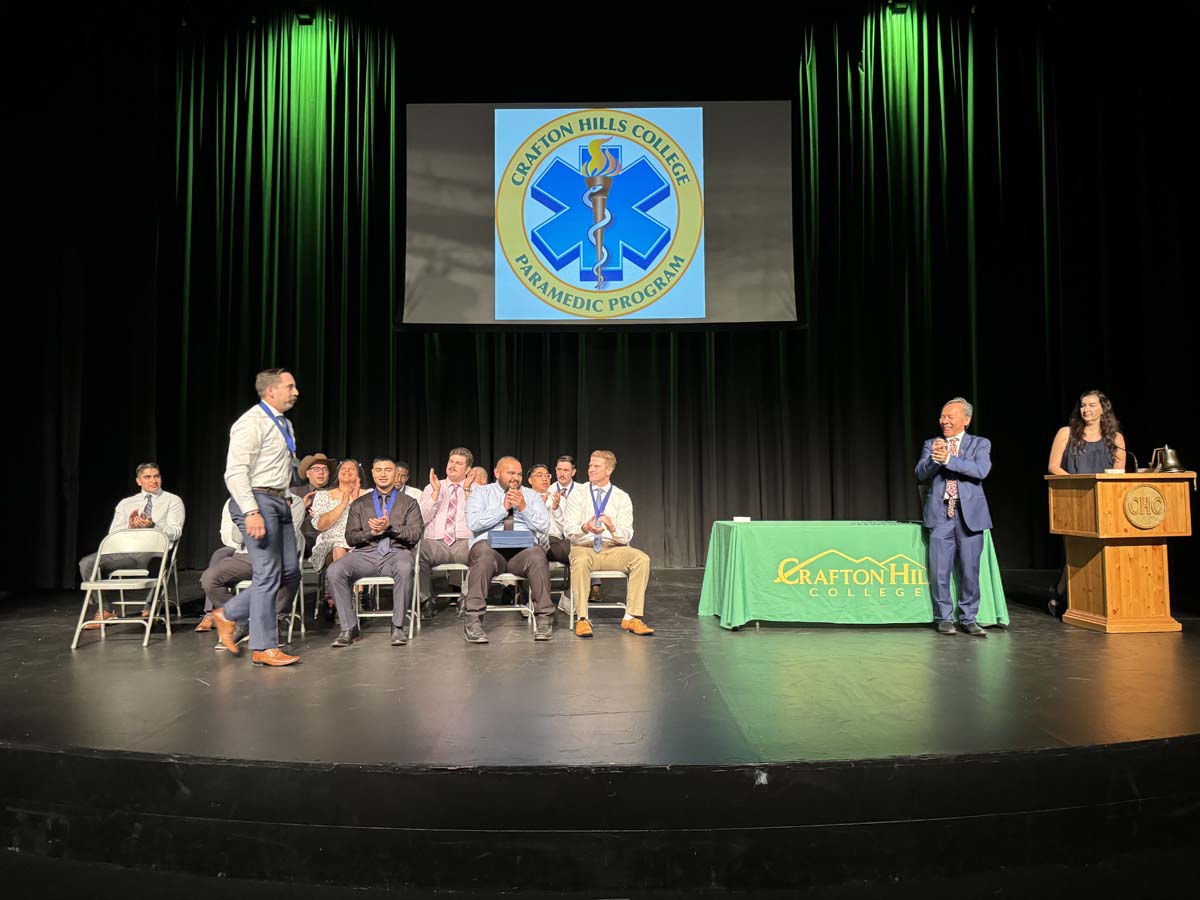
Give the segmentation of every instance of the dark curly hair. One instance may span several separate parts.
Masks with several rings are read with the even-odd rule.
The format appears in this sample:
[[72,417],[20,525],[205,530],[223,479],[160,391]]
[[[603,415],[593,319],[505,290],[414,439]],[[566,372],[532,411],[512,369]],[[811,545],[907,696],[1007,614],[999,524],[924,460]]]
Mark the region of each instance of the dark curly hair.
[[1111,457],[1115,460],[1118,449],[1115,439],[1121,427],[1114,413],[1112,403],[1105,394],[1097,390],[1089,390],[1082,394],[1072,410],[1068,424],[1070,436],[1067,451],[1073,454],[1081,452],[1085,443],[1084,437],[1085,425],[1079,410],[1080,403],[1087,397],[1095,396],[1100,403],[1102,411],[1100,419],[1100,426],[1102,438]]

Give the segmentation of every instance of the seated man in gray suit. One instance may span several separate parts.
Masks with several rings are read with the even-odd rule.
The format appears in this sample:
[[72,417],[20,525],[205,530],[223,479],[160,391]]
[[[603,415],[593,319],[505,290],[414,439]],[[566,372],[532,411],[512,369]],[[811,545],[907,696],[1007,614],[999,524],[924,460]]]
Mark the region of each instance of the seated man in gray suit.
[[979,584],[980,560],[984,542],[983,532],[993,527],[983,484],[991,469],[990,440],[964,433],[973,415],[973,405],[961,397],[955,397],[943,407],[939,421],[943,436],[925,441],[915,472],[921,482],[931,482],[924,509],[924,525],[930,529],[928,565],[931,589],[936,609],[938,633],[954,636],[953,612],[954,602],[950,587],[951,574],[957,557],[960,569],[959,625],[968,636],[987,637],[976,621],[980,601]]
[[[121,530],[151,528],[164,532],[172,546],[180,539],[185,521],[185,507],[180,497],[163,490],[161,473],[157,463],[147,462],[136,467],[135,480],[141,492],[121,501],[116,507],[108,531],[108,535]],[[155,577],[162,562],[158,554],[106,554],[101,561],[99,578],[119,569],[146,569]],[[91,553],[78,563],[82,579],[86,581],[92,578],[97,554]],[[85,629],[98,628],[100,619],[111,619],[117,614],[104,607],[103,592],[99,592],[101,597],[99,609],[93,621],[85,625]],[[143,616],[148,615],[150,598],[148,594]]]
[[353,550],[329,566],[326,578],[334,597],[342,630],[331,646],[337,648],[348,647],[361,637],[353,596],[353,581],[365,577],[387,576],[394,579],[391,646],[402,646],[407,643],[404,622],[413,587],[414,569],[414,549],[422,538],[423,526],[419,504],[396,486],[396,462],[388,456],[374,459],[372,470],[375,488],[350,504],[345,532],[346,542]]

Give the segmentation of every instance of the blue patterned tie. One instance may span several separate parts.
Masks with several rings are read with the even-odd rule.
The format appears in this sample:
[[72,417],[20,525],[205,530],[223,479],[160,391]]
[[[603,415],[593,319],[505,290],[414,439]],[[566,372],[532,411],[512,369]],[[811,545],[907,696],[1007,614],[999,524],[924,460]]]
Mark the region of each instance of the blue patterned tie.
[[153,502],[153,495],[148,493],[146,496],[146,502],[142,514],[145,518],[151,518]]
[[[603,538],[599,535],[594,536],[594,550],[597,552],[601,552],[603,548]],[[595,501],[597,508],[598,508],[603,496],[603,491],[597,488],[595,491]],[[597,525],[601,524],[597,520]]]

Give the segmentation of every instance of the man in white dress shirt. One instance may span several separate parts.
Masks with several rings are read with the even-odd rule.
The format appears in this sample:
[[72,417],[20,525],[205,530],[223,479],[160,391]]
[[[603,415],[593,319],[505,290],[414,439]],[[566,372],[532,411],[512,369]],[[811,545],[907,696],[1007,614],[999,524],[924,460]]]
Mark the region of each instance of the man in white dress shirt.
[[611,475],[616,465],[616,455],[610,451],[598,450],[591,454],[588,468],[589,486],[573,491],[563,514],[564,531],[572,543],[571,556],[572,588],[577,613],[576,636],[591,637],[594,632],[588,618],[588,586],[592,570],[613,570],[625,572],[628,576],[626,612],[621,623],[621,629],[640,636],[652,635],[655,631],[641,620],[651,561],[646,553],[629,546],[633,536],[633,508],[628,494],[611,483]]
[[424,526],[424,536],[420,544],[419,575],[420,600],[423,609],[432,595],[431,570],[433,566],[453,563],[467,565],[470,540],[473,534],[466,521],[467,499],[469,495],[466,479],[473,462],[473,453],[466,448],[456,447],[450,451],[445,469],[445,479],[439,479],[434,469],[430,468],[428,484],[418,498]]
[[[544,504],[535,491],[522,486],[522,464],[513,457],[503,457],[495,464],[496,481],[473,489],[467,503],[467,523],[473,534],[468,559],[469,571],[465,610],[464,639],[470,643],[487,643],[488,639],[482,625],[491,579],[501,572],[526,578],[535,603],[536,625],[534,640],[544,641],[552,639],[554,608],[550,595],[548,564],[545,551],[548,542],[549,516]],[[502,553],[490,545],[489,537],[492,530],[532,532],[524,549],[509,548]]]
[[[153,528],[164,533],[173,547],[181,536],[186,514],[183,501],[176,495],[163,491],[161,472],[156,463],[148,462],[139,465],[134,473],[140,492],[121,501],[115,508],[107,534],[122,530],[140,528]],[[101,561],[99,574],[103,576],[117,569],[145,569],[156,575],[162,558],[157,554],[106,554]],[[82,579],[86,581],[92,578],[97,554],[91,553],[78,563]],[[101,618],[107,619],[115,617],[116,613],[103,607],[104,592],[99,592],[101,606],[93,621],[86,625],[85,629],[98,628]],[[149,595],[142,615],[148,614]]]
[[251,658],[255,666],[286,666],[300,660],[278,648],[278,629],[273,604],[282,586],[289,595],[295,591],[301,576],[288,495],[297,464],[295,434],[285,415],[295,404],[299,395],[294,377],[287,370],[276,368],[259,372],[255,385],[261,401],[243,414],[231,428],[225,482],[231,497],[230,515],[244,536],[253,572],[251,588],[232,598],[224,607],[213,610],[213,620],[223,645],[232,655],[240,653],[234,637],[237,622],[249,619]]

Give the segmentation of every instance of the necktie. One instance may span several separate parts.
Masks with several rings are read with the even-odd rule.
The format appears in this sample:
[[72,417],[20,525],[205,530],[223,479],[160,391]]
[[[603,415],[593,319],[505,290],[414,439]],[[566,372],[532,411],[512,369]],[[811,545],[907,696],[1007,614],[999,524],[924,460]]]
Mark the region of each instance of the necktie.
[[[603,548],[603,538],[599,535],[594,536],[594,550],[597,552],[601,552]],[[598,508],[603,498],[603,491],[600,489],[594,489],[596,509]]]
[[146,501],[143,510],[142,515],[147,518],[150,518],[152,513],[153,499],[153,495],[148,493],[146,496]]
[[[948,500],[947,507],[947,517],[954,518],[956,509],[958,494],[958,481],[954,478],[948,478],[946,484],[946,492]],[[951,438],[949,442],[950,455],[956,456],[958,448],[958,438]]]
[[449,498],[447,506],[447,515],[444,526],[444,530],[443,541],[448,547],[453,545],[456,539],[457,530],[456,521],[457,508],[458,504],[457,491],[460,486],[451,482],[448,486],[449,492]]
[[513,530],[515,518],[515,507],[509,509],[506,517],[503,523],[503,530],[509,531]]

